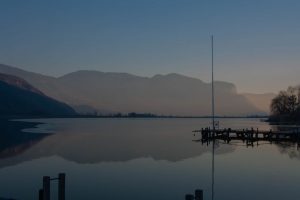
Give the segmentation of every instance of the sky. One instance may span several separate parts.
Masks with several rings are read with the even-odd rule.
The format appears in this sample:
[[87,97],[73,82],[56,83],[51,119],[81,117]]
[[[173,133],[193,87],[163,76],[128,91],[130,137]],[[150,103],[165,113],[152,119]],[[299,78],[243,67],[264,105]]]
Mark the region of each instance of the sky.
[[151,76],[159,74],[177,73],[198,78],[207,82],[211,81],[211,71],[210,64],[211,60],[210,35],[213,34],[215,39],[215,79],[230,82],[236,85],[239,92],[263,93],[270,92],[277,92],[290,86],[300,84],[300,28],[299,24],[300,16],[300,1],[296,0],[170,0],[50,0],[46,1],[34,0],[0,0],[0,63],[14,66],[27,70],[54,76],[60,76],[78,70],[96,70],[106,72],[125,72],[143,76]]

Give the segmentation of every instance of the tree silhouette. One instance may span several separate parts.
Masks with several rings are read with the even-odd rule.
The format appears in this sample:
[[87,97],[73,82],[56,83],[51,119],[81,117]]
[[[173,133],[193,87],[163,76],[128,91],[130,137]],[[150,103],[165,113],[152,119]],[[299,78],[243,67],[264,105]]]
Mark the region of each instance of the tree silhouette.
[[300,102],[299,104],[300,98],[300,88],[293,87],[289,87],[286,91],[280,91],[278,95],[273,99],[272,98],[271,107],[271,118],[276,121],[298,121],[300,118]]

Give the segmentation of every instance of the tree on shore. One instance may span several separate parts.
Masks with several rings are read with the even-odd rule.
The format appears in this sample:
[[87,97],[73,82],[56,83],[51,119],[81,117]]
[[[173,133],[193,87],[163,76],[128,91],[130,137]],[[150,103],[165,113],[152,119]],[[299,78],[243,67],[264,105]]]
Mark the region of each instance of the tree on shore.
[[273,99],[272,100],[270,108],[271,108],[271,121],[276,121],[280,122],[287,121],[285,122],[292,121],[300,121],[300,87],[290,87],[285,91],[280,91],[278,95]]

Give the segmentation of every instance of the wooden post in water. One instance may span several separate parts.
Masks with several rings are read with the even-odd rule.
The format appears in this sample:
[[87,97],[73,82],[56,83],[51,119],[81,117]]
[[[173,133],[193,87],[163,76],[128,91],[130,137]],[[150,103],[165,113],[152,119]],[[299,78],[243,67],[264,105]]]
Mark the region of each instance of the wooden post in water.
[[297,146],[297,151],[299,148],[299,128],[297,128],[296,138]]
[[229,142],[229,129],[224,128],[226,129],[224,129],[225,139],[228,144]]
[[257,127],[256,134],[256,140],[258,140],[258,132],[259,132]]
[[258,135],[259,131],[257,127],[256,134],[256,140],[257,144],[256,144],[258,147],[258,140],[259,142]]
[[50,200],[50,177],[48,176],[44,176],[43,179],[43,200]]
[[59,173],[58,180],[58,200],[65,200],[65,173]]
[[194,200],[194,196],[192,194],[189,194],[185,195],[185,200]]
[[195,191],[195,200],[203,200],[203,190],[198,189],[196,190]]
[[40,189],[39,192],[39,200],[43,200],[43,189]]
[[244,141],[245,137],[244,139],[245,135],[245,130],[243,128],[242,133],[242,139],[244,143]]

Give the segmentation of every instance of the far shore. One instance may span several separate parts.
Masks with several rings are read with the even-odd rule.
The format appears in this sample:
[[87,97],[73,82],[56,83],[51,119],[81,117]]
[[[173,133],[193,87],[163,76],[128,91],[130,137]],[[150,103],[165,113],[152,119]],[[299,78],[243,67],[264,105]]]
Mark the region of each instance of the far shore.
[[[197,118],[205,118],[209,119],[213,117],[211,116],[174,116],[154,115],[149,116],[145,115],[137,115],[133,116],[125,115],[73,115],[69,116],[53,115],[38,115],[40,116],[32,115],[14,115],[10,116],[0,116],[0,119],[29,119],[48,118],[175,118],[173,119],[182,118],[188,118],[192,119]],[[215,116],[214,118],[220,119],[223,118],[257,118],[266,120],[270,117],[268,116],[262,116],[257,115],[253,116]]]

